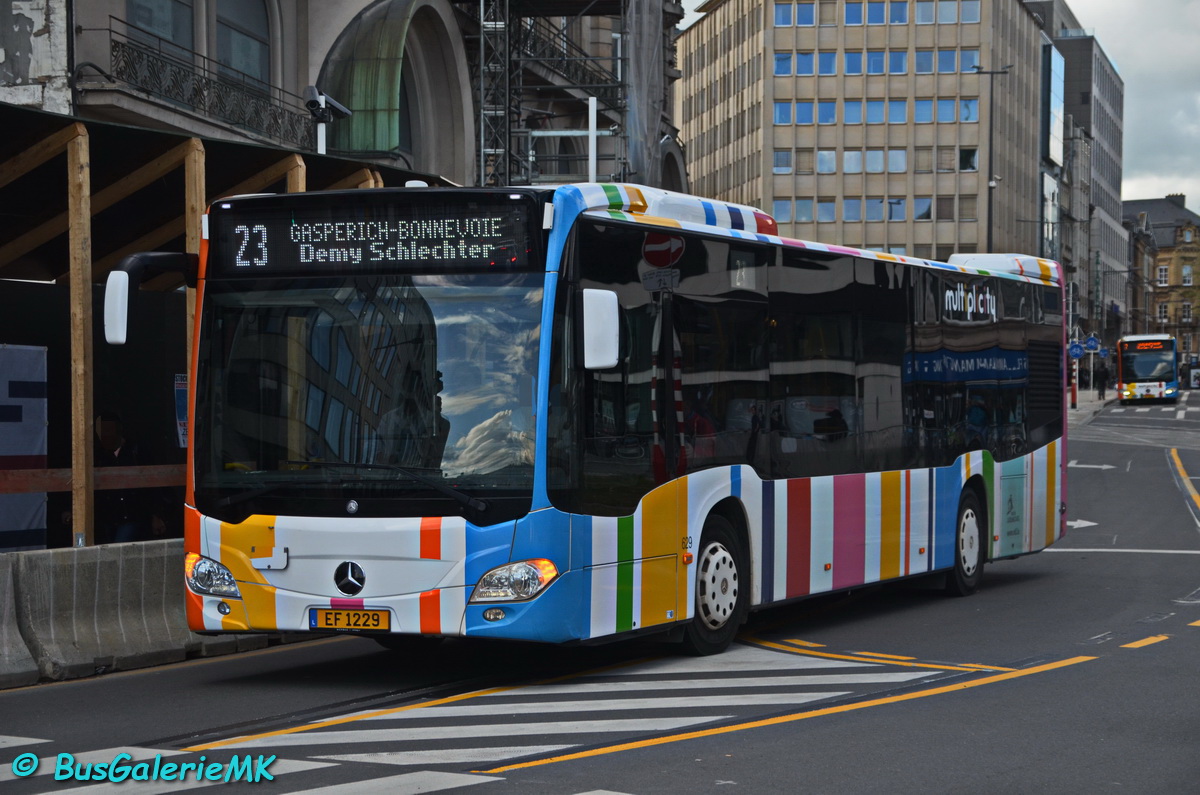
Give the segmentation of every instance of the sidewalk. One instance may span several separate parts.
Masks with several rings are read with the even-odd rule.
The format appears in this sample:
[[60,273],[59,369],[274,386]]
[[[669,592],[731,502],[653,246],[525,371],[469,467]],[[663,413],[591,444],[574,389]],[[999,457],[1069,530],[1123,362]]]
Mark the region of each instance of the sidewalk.
[[1079,387],[1076,393],[1075,408],[1071,408],[1071,392],[1069,386],[1067,395],[1068,427],[1075,427],[1088,421],[1106,405],[1115,400],[1115,390],[1110,388],[1106,393],[1105,401],[1100,400],[1096,390]]

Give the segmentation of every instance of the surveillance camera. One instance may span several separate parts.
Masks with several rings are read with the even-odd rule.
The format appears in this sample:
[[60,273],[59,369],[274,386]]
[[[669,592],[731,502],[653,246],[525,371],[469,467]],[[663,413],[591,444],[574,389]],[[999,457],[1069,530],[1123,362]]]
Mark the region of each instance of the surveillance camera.
[[310,85],[305,87],[303,94],[304,106],[311,112],[319,110],[321,106],[320,97],[320,93],[315,86]]
[[352,111],[339,103],[331,97],[326,94],[325,99],[326,106],[334,118],[346,118],[352,115]]
[[351,116],[352,112],[331,97],[323,94],[314,86],[310,85],[305,87],[303,94],[304,105],[318,122],[328,122],[335,118],[345,118]]

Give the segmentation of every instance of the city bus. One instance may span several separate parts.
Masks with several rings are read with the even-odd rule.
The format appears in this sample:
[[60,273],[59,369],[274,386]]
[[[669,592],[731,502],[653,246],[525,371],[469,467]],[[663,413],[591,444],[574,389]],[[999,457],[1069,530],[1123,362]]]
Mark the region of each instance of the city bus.
[[1122,337],[1117,344],[1116,390],[1122,406],[1134,401],[1151,400],[1165,400],[1176,403],[1179,395],[1179,372],[1176,341],[1173,336],[1166,334],[1143,334]]
[[1063,281],[1056,262],[1019,255],[962,255],[948,263],[782,238],[773,218],[753,208],[635,185],[589,184],[473,190],[426,187],[231,197],[209,207],[199,255],[134,255],[108,277],[105,336],[125,340],[125,308],[145,269],[182,268],[196,291],[184,540],[187,623],[196,632],[343,632],[367,634],[391,649],[411,649],[450,636],[583,644],[658,632],[696,655],[726,649],[751,610],[891,580],[936,573],[954,595],[974,592],[986,563],[1038,552],[1062,535],[1065,468]]

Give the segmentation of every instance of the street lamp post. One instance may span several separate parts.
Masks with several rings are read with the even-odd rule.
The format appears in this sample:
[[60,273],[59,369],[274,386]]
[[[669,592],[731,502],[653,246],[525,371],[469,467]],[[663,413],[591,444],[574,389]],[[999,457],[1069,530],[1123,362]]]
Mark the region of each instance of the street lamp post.
[[997,70],[985,70],[978,65],[973,66],[975,73],[989,78],[988,130],[987,201],[987,227],[986,234],[987,250],[990,254],[993,250],[993,196],[998,180],[994,170],[994,150],[993,146],[994,126],[994,76],[999,75],[1006,75],[1013,65],[1009,64]]

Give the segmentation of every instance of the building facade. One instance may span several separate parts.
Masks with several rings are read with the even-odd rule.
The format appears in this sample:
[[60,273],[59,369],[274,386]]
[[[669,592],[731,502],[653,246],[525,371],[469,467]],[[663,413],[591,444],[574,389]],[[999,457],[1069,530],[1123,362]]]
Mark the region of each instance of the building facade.
[[332,119],[327,128],[329,153],[439,176],[458,184],[524,184],[586,177],[587,149],[588,96],[598,96],[599,176],[683,189],[683,159],[670,118],[669,95],[675,76],[674,27],[684,13],[680,4],[663,0],[598,0],[586,6],[552,0],[487,0],[483,3],[446,0],[96,0],[24,0],[0,3],[0,102],[80,117],[183,132],[207,138],[248,141],[299,152],[315,150],[314,120],[304,90],[311,85],[354,113]]
[[1152,241],[1143,243],[1141,263],[1146,270],[1150,289],[1146,302],[1146,317],[1144,327],[1136,330],[1171,334],[1177,336],[1181,359],[1193,362],[1198,351],[1197,316],[1200,310],[1200,216],[1185,207],[1185,195],[1173,194],[1161,199],[1125,201],[1123,205],[1124,220],[1134,231],[1150,237]]
[[1130,327],[1130,278],[1136,278],[1129,263],[1127,231],[1122,223],[1121,194],[1123,163],[1123,114],[1124,84],[1116,68],[1094,36],[1082,27],[1064,0],[1028,0],[1024,3],[1064,57],[1066,74],[1065,111],[1073,119],[1075,138],[1085,140],[1076,144],[1079,165],[1086,168],[1087,202],[1067,211],[1068,218],[1085,229],[1086,245],[1071,249],[1068,270],[1080,297],[1078,321],[1086,333],[1098,335],[1109,346]]
[[996,250],[1040,253],[1043,213],[1042,124],[1029,111],[1041,107],[1045,39],[1034,17],[1019,0],[930,0],[774,2],[759,0],[711,0],[698,8],[704,15],[679,37],[679,56],[683,71],[676,108],[696,193],[756,205],[774,214],[784,235],[940,259],[957,252]]

